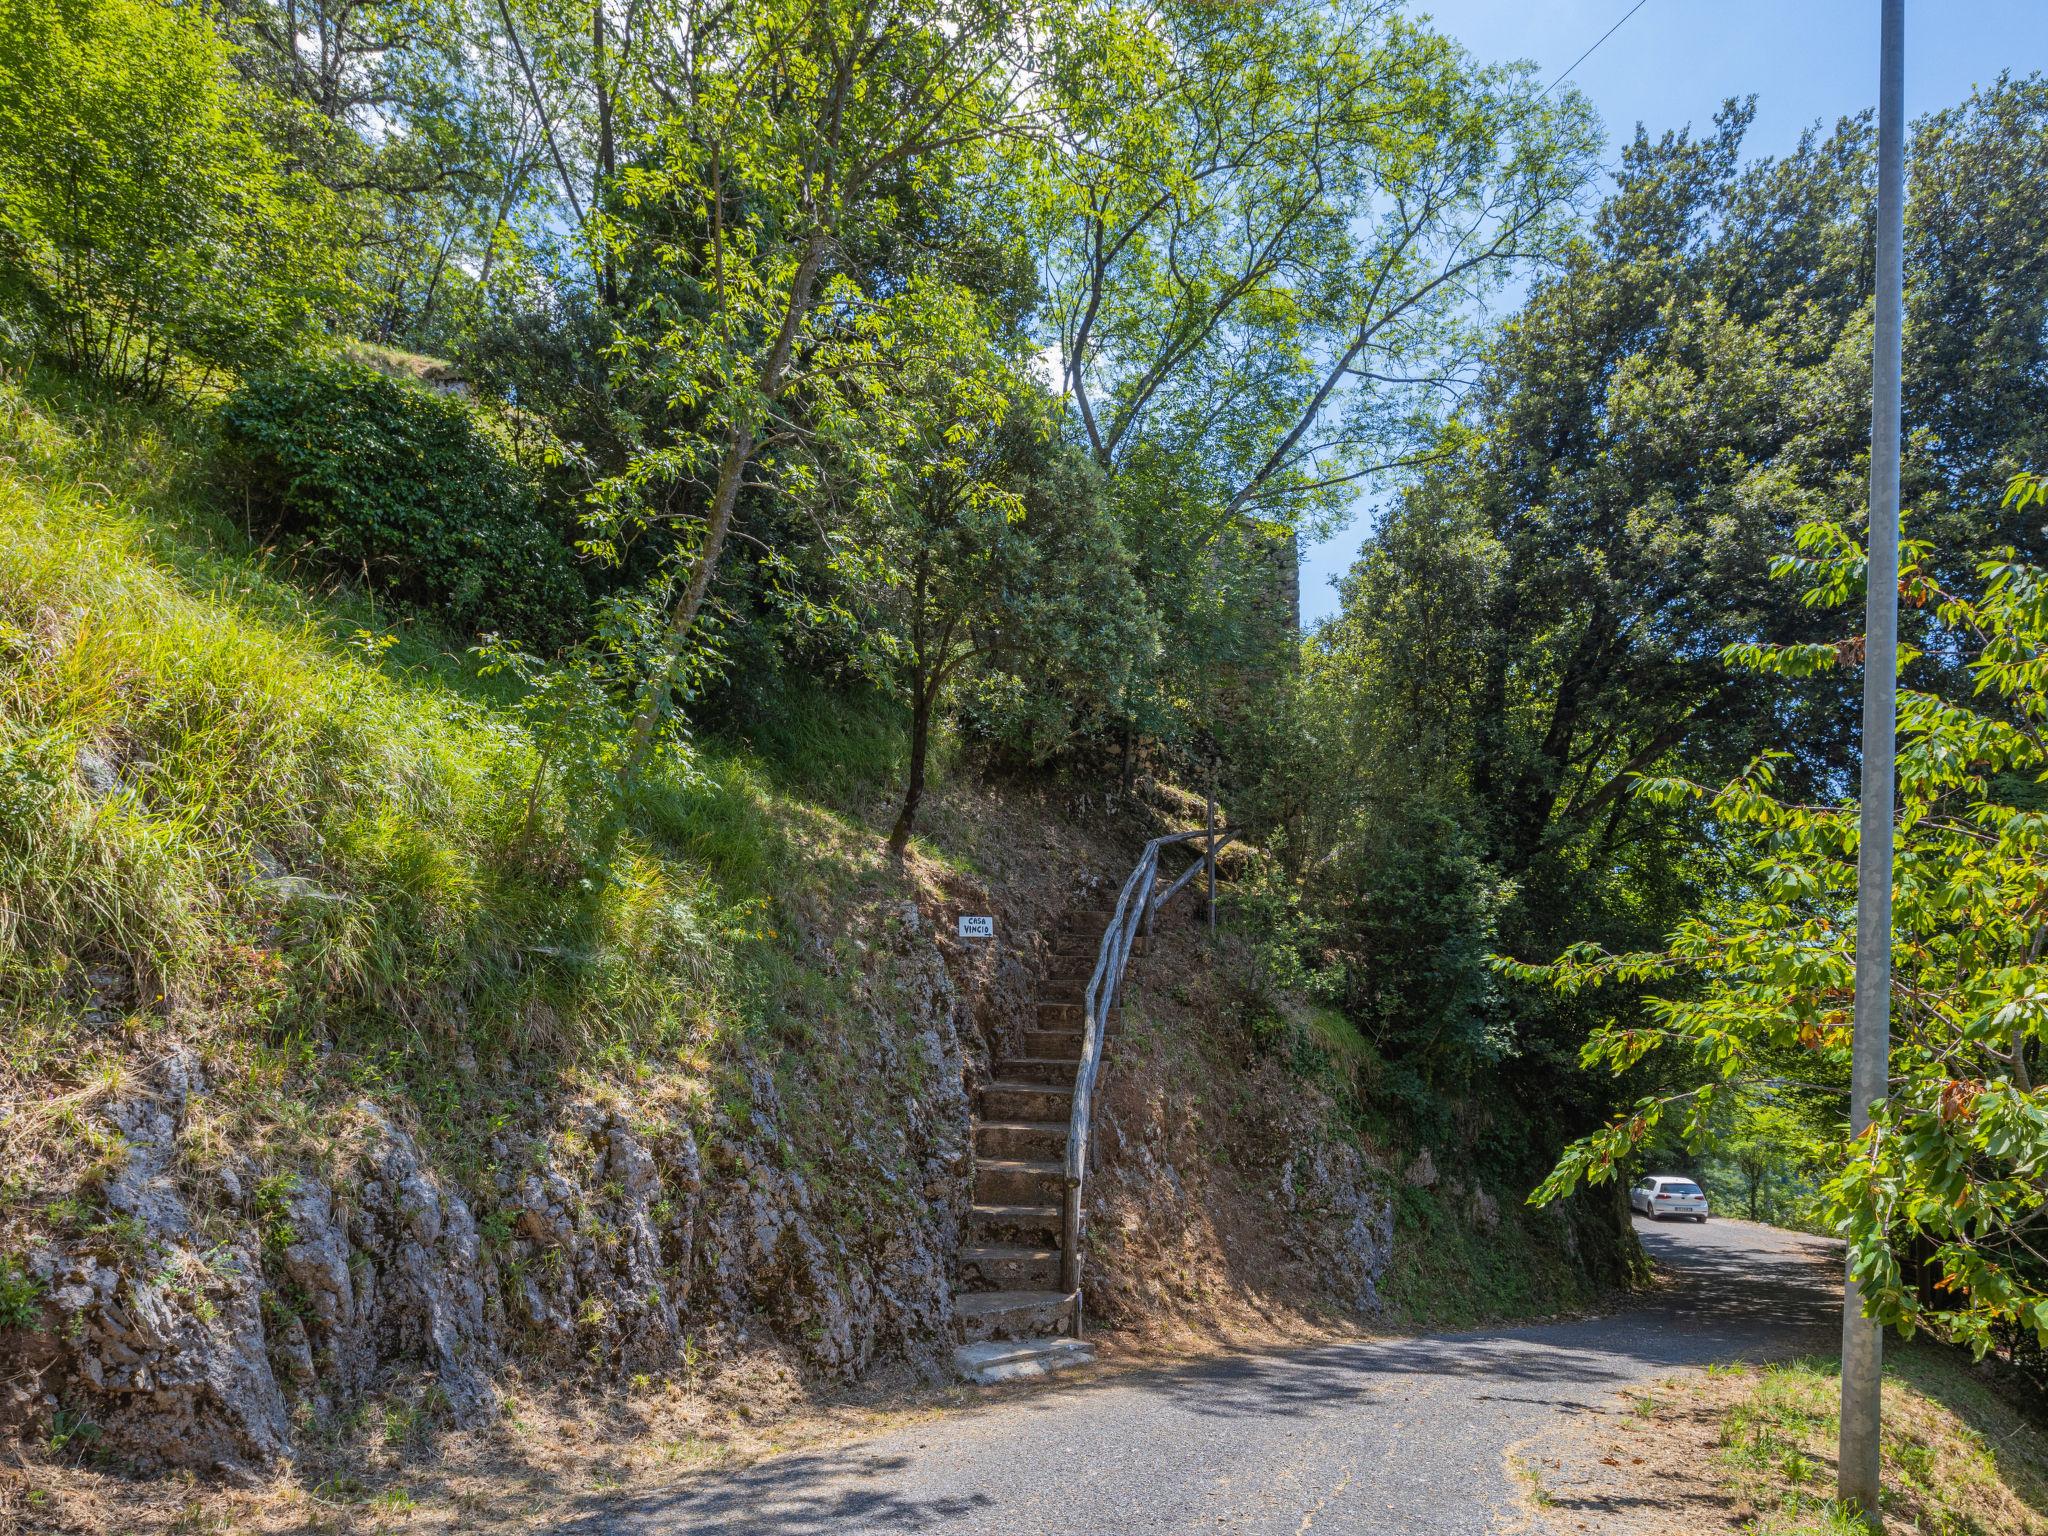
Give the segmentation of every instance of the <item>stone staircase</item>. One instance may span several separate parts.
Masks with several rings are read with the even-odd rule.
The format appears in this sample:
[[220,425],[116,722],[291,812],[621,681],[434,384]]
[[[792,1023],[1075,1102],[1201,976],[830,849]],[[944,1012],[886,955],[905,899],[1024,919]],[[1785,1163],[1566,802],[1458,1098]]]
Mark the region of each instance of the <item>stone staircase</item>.
[[1079,1294],[1061,1290],[1062,1184],[1075,1081],[1084,1035],[1084,994],[1111,914],[1098,911],[1067,914],[1058,930],[1038,986],[1034,1026],[1024,1034],[1022,1053],[998,1060],[980,1092],[975,1132],[976,1181],[966,1240],[960,1251],[956,1316],[963,1341],[955,1352],[955,1365],[965,1377],[983,1384],[1046,1373],[1093,1357],[1079,1333]]

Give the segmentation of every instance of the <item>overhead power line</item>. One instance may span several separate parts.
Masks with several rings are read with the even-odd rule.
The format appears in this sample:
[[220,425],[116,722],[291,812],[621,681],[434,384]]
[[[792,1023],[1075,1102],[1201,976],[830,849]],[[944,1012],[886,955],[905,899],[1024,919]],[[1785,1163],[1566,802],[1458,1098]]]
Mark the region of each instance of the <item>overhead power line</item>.
[[1565,80],[1638,12],[1649,0],[1636,0],[1635,4],[1624,14],[1563,72],[1546,87],[1544,94],[1554,91]]

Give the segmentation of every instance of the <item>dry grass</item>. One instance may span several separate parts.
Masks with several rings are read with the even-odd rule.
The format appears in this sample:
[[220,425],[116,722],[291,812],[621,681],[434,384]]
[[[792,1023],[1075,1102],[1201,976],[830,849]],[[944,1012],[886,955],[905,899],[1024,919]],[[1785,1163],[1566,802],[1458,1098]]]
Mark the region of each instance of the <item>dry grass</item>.
[[[1531,1529],[1623,1536],[1866,1536],[1865,1524],[1833,1500],[1839,1371],[1834,1361],[1802,1361],[1761,1366],[1733,1365],[1682,1374],[1622,1393],[1613,1413],[1586,1417],[1568,1433],[1522,1449],[1525,1464],[1536,1468],[1544,1495],[1527,1512]],[[1893,1348],[1884,1387],[1883,1529],[1896,1536],[2048,1536],[2048,1434],[1999,1395],[1983,1376],[1950,1351],[1922,1345]]]

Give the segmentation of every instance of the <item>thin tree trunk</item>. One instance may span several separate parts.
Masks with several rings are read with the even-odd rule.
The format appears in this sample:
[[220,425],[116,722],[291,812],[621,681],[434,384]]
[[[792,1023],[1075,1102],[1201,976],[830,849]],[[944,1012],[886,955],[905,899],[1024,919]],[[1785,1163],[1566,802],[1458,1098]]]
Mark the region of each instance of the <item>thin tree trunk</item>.
[[[615,159],[612,92],[606,73],[608,68],[603,0],[592,0],[593,78],[597,119],[596,164],[591,195],[591,206],[594,212],[601,206],[604,190],[614,177]],[[597,275],[601,301],[608,309],[617,307],[616,270],[610,240],[601,242]]]
[[904,801],[889,838],[888,848],[891,855],[901,857],[913,833],[925,785],[929,737],[935,690],[927,686],[919,668],[913,711],[911,750],[908,783]]
[[558,145],[551,120],[506,0],[498,0],[498,9],[540,123],[563,188],[580,231],[585,223],[584,211],[566,162]]
[[704,536],[689,583],[672,610],[661,662],[633,724],[628,750],[620,774],[622,783],[630,784],[644,768],[667,695],[673,688],[686,651],[689,633],[704,602],[728,532],[739,489],[754,446],[753,433],[743,428],[733,430],[722,460]]

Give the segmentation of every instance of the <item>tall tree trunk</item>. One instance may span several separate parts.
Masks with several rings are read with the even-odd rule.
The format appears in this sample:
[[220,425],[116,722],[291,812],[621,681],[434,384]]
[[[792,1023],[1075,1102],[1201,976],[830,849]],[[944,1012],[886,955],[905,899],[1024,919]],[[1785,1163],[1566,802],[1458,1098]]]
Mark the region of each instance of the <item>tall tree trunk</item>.
[[665,703],[687,651],[688,637],[707,594],[730,524],[739,489],[755,443],[751,431],[735,429],[722,459],[704,537],[688,584],[672,610],[663,645],[663,656],[633,723],[628,749],[620,771],[621,783],[630,784],[644,768]]
[[[612,90],[607,75],[606,35],[603,0],[592,0],[593,77],[597,120],[596,163],[591,194],[591,207],[594,213],[601,207],[603,195],[615,172],[615,157]],[[617,303],[616,268],[610,240],[601,238],[597,273],[600,299],[607,309],[615,308]]]
[[921,666],[917,671],[912,726],[911,750],[908,781],[904,801],[889,838],[888,848],[891,855],[901,857],[913,833],[926,779],[928,743],[936,689],[927,686]]
[[528,94],[541,126],[565,195],[569,202],[580,233],[585,223],[584,210],[555,134],[551,118],[506,0],[498,0],[498,11],[528,89]]

